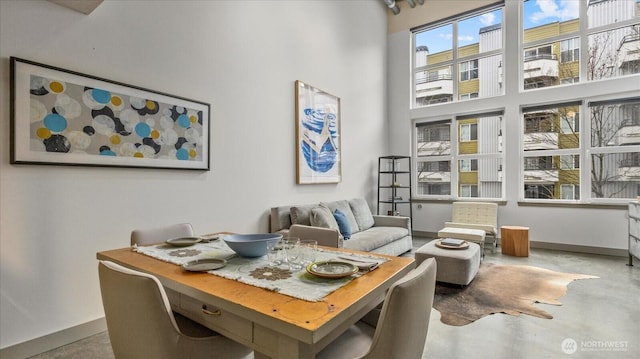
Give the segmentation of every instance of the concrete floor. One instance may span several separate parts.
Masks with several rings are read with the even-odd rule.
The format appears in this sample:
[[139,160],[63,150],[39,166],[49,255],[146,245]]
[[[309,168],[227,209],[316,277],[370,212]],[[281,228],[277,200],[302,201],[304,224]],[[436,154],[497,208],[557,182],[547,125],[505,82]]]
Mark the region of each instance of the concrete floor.
[[[484,261],[492,263],[514,265],[530,265],[563,272],[594,275],[601,278],[575,281],[569,284],[567,295],[560,299],[561,306],[538,304],[543,309],[553,315],[554,319],[542,319],[526,315],[514,316],[503,314],[494,314],[462,327],[449,326],[440,322],[440,313],[433,309],[423,358],[451,359],[462,358],[512,359],[517,358],[598,358],[632,359],[640,358],[640,261],[633,267],[626,266],[627,258],[582,254],[548,250],[532,249],[530,256],[525,258],[504,256],[498,251],[492,254],[487,248]],[[34,357],[38,359],[62,358],[71,359],[113,359],[107,333],[102,333]],[[414,247],[419,248],[426,240],[415,239]]]

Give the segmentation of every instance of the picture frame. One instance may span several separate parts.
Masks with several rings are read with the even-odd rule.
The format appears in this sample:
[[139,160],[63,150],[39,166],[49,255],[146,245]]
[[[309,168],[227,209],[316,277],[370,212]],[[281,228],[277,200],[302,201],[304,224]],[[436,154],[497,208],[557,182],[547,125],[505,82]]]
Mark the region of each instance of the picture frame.
[[341,182],[341,131],[340,98],[296,79],[295,84],[296,138],[296,180],[298,184],[337,183]]
[[11,91],[10,95],[11,129],[10,144],[11,164],[153,168],[163,169],[210,170],[210,105],[207,103],[39,63],[11,56]]

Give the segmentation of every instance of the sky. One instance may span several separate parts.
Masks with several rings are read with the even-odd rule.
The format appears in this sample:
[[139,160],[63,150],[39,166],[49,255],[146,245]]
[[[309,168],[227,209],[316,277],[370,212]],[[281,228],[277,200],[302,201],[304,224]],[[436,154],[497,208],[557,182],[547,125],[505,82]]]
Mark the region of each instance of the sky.
[[[524,25],[525,29],[542,25],[558,21],[564,21],[577,18],[580,0],[528,0],[524,2]],[[463,46],[479,42],[479,30],[484,27],[502,23],[502,11],[501,9],[483,14],[458,22],[458,45]],[[416,46],[428,46],[430,54],[452,49],[453,43],[452,38],[453,29],[451,25],[441,27],[423,32],[416,35]]]

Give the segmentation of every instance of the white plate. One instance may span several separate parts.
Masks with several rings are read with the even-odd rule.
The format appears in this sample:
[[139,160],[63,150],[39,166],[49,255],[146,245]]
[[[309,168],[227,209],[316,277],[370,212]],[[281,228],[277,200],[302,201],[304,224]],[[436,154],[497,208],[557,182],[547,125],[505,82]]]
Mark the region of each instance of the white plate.
[[202,238],[198,237],[182,237],[178,238],[175,238],[167,240],[166,243],[173,246],[180,247],[190,246],[194,244],[198,243],[202,241]]
[[224,267],[226,264],[226,260],[222,259],[209,258],[207,259],[200,259],[192,261],[186,263],[182,266],[185,270],[192,271],[207,271],[216,269]]
[[354,274],[358,272],[358,267],[352,264],[344,262],[334,261],[323,261],[309,264],[306,268],[307,272],[316,276],[324,278],[341,278],[349,276]]

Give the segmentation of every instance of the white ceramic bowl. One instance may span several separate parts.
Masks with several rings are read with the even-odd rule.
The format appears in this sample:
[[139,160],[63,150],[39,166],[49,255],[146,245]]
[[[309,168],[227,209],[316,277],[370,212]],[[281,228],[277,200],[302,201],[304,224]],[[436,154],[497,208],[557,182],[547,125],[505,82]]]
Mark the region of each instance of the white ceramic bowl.
[[222,237],[226,244],[239,255],[243,257],[260,257],[267,254],[267,244],[270,242],[275,242],[282,239],[282,234],[270,233],[265,234],[237,234],[227,235]]

